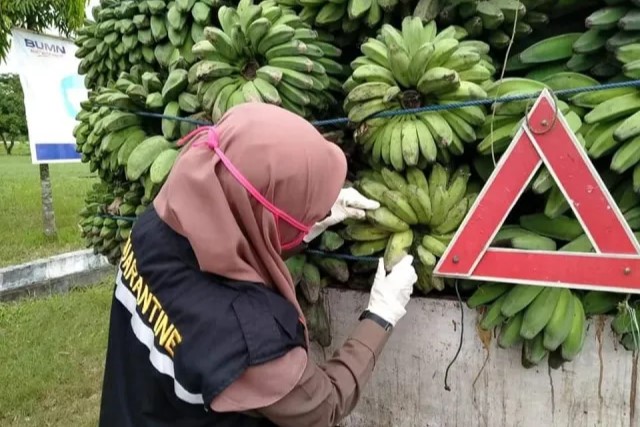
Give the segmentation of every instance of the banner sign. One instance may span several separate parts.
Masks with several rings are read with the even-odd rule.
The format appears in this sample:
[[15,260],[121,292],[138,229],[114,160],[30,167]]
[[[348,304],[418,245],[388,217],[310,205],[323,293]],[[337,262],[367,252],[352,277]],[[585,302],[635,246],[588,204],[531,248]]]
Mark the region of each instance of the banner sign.
[[77,48],[71,40],[34,33],[23,29],[12,29],[12,54],[15,58],[24,94],[25,109],[33,164],[80,162],[80,154],[75,152],[75,141],[73,130],[77,123],[75,118],[80,109],[80,103],[87,99],[87,91],[84,86],[83,80],[77,73],[79,61],[75,56]]

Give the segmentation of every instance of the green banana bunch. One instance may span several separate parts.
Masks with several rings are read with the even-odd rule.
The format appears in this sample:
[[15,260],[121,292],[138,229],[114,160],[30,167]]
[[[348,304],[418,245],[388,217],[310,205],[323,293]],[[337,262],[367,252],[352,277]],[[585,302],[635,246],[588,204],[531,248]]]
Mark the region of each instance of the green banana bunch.
[[325,307],[326,305],[323,295],[319,293],[318,300],[314,303],[308,303],[304,298],[298,297],[303,314],[304,313],[309,334],[310,341],[314,341],[323,347],[327,347],[331,345],[332,339],[329,316]]
[[[524,366],[538,365],[550,352],[555,352],[564,360],[571,361],[582,350],[586,328],[586,315],[608,313],[618,306],[625,295],[591,291],[581,298],[573,291],[566,288],[500,283],[481,283],[466,302],[470,308],[488,307],[480,319],[480,327],[489,330],[501,326],[498,342],[500,347],[507,348],[522,343]],[[505,246],[519,249],[552,251],[556,249],[556,240],[567,242],[556,250],[569,251],[588,252],[593,250],[588,237],[584,234],[578,221],[564,216],[552,219],[541,213],[520,216],[520,225],[503,225],[492,241],[492,246]],[[613,191],[614,197],[623,210],[632,211],[637,202],[637,195],[630,189],[630,181],[624,181]]]
[[610,158],[610,169],[618,174],[623,174],[628,171],[633,175],[633,171],[638,168],[637,179],[640,179],[640,170],[638,166],[640,162],[640,112],[640,91],[632,86],[600,91],[580,93],[571,97],[569,102],[588,111],[584,116],[584,145],[590,157],[594,159]]
[[479,285],[475,291],[468,299],[469,308],[488,306],[479,322],[481,328],[489,331],[499,326],[501,327],[498,340],[499,347],[508,348],[523,343],[523,360],[528,365],[536,365],[546,357],[549,352],[558,351],[564,360],[573,360],[583,347],[586,328],[586,317],[582,301],[570,289],[527,285],[511,285],[503,283],[484,283]]
[[[139,67],[133,67],[129,73],[121,72],[115,83],[92,92],[87,100],[81,103],[81,110],[76,117],[78,122],[73,132],[76,142],[76,149],[81,155],[81,162],[88,163],[91,171],[95,171],[112,194],[108,209],[102,207],[92,228],[104,223],[100,231],[96,228],[88,229],[87,218],[81,223],[83,235],[88,239],[87,244],[106,256],[112,264],[119,256],[120,245],[114,245],[125,241],[131,226],[131,220],[109,218],[110,215],[135,218],[145,210],[155,197],[166,179],[179,153],[174,141],[193,130],[195,125],[165,118],[161,120],[147,118],[126,111],[131,110],[144,110],[159,111],[172,116],[188,116],[195,119],[203,119],[200,113],[190,114],[201,110],[199,98],[188,90],[187,71],[177,68],[168,74],[144,71]],[[91,201],[85,207],[94,206]]]
[[[640,63],[634,63],[636,54],[633,45],[640,42],[636,30],[640,29],[640,10],[637,5],[617,4],[615,5],[607,6],[595,11],[586,18],[585,24],[588,29],[578,41],[574,49],[577,54],[586,55],[595,63],[590,70],[592,76],[606,78],[616,76],[621,72],[629,78],[638,78],[637,68]],[[613,61],[608,57],[611,52],[618,62]]]
[[117,80],[121,72],[129,72],[133,66],[141,67],[146,71],[169,70],[175,68],[187,68],[195,61],[190,48],[202,39],[204,26],[214,24],[215,11],[222,3],[216,0],[182,0],[171,2],[148,0],[134,1],[103,2],[92,9],[92,20],[88,20],[85,26],[79,29],[74,43],[79,47],[75,54],[80,60],[78,73],[84,75],[86,88],[94,90],[105,86]]
[[526,1],[510,0],[462,0],[451,2],[441,8],[438,18],[440,24],[445,25],[458,24],[465,28],[471,37],[485,39],[494,49],[503,50],[509,45],[511,36],[515,26],[515,36],[514,40],[519,41],[530,35],[537,29],[542,28],[548,24],[551,18],[545,13],[536,9],[536,5]]
[[341,79],[344,74],[344,67],[334,59],[341,55],[341,50],[329,43],[329,37],[322,38],[296,15],[292,9],[278,5],[270,0],[255,5],[249,0],[245,0],[235,8],[224,6],[217,10],[220,27],[204,27],[204,39],[194,45],[192,51],[200,60],[189,69],[190,82],[198,83],[198,96],[207,101],[202,105],[214,122],[220,119],[225,112],[236,105],[247,102],[263,102],[279,105],[303,117],[308,117],[314,112],[326,110],[337,102],[332,92],[340,91]]
[[392,166],[397,172],[409,167],[423,167],[438,160],[446,161],[451,155],[462,155],[466,145],[476,140],[476,128],[485,122],[484,108],[475,106],[438,112],[430,112],[370,120],[375,114],[407,108],[416,108],[433,104],[448,104],[466,100],[483,98],[487,95],[480,85],[490,79],[495,69],[487,58],[489,47],[485,43],[465,39],[466,33],[458,27],[448,27],[438,32],[434,21],[424,25],[418,17],[405,17],[400,31],[387,24],[382,26],[377,38],[369,38],[359,47],[363,55],[352,62],[353,73],[344,85],[347,96],[344,104],[349,120],[360,125],[354,136],[355,140],[363,146],[363,151],[369,155],[373,164]]
[[116,186],[101,182],[95,184],[89,191],[85,199],[85,206],[79,213],[80,220],[78,226],[87,248],[92,248],[94,253],[104,255],[110,264],[116,265],[122,253],[122,249],[130,233],[132,222],[126,219],[115,219],[110,216],[125,211],[131,207],[139,205],[144,192],[143,186],[139,183],[126,183]]
[[588,30],[583,33],[573,32],[555,35],[539,41],[526,48],[508,61],[507,71],[530,70],[526,77],[537,78],[552,76],[558,73],[569,71],[577,73],[587,73],[596,78],[609,78],[618,74],[620,68],[606,56],[605,47],[611,32],[603,32],[594,28],[589,28],[589,19],[587,19]]
[[[349,267],[345,261],[339,258],[323,257],[302,253],[289,258],[285,262],[293,281],[302,310],[306,317],[311,340],[317,341],[321,346],[328,346],[331,342],[328,317],[325,309],[322,290],[330,283],[344,283],[351,282]],[[336,231],[328,230],[316,241],[319,241],[317,248],[329,252],[337,251],[343,246],[344,241]]]
[[384,167],[378,171],[372,170],[361,171],[354,185],[361,193],[367,197],[380,202],[381,208],[367,212],[367,221],[351,223],[341,232],[344,239],[353,242],[350,246],[351,255],[370,256],[383,253],[386,268],[390,270],[396,262],[406,254],[411,253],[416,261],[419,280],[416,286],[425,294],[433,289],[442,290],[445,285],[444,281],[431,275],[438,259],[443,255],[453,235],[465,217],[479,191],[478,187],[470,179],[471,173],[468,165],[462,165],[452,172],[446,167],[434,162],[428,175],[416,167],[407,168],[403,174]]
[[175,68],[166,78],[157,73],[145,72],[140,76],[140,70],[134,70],[130,73],[123,72],[116,81],[113,88],[103,88],[94,93],[82,106],[82,110],[76,115],[79,122],[74,131],[77,152],[82,153],[81,161],[89,163],[91,171],[97,170],[101,178],[107,182],[127,180],[134,182],[142,180],[147,192],[147,201],[153,198],[168,175],[178,154],[173,142],[194,129],[194,125],[167,118],[161,120],[161,135],[154,135],[156,122],[131,113],[114,109],[121,108],[127,110],[146,109],[157,110],[172,116],[189,116],[196,119],[202,116],[197,114],[189,114],[201,110],[198,96],[187,91],[187,71]]
[[[403,4],[397,0],[336,0],[332,1],[322,0],[276,0],[279,5],[287,7],[301,7],[300,17],[308,24],[332,33],[343,33],[357,36],[359,32],[368,29],[376,29],[382,24],[390,19],[393,13]],[[354,38],[346,38],[345,43],[350,40]]]

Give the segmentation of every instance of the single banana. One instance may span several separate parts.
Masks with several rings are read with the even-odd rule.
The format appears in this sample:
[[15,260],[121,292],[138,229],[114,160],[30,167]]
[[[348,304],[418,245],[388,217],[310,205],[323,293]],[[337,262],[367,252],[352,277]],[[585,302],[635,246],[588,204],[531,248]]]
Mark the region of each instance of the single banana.
[[362,242],[357,242],[351,245],[349,249],[351,254],[355,256],[371,256],[385,250],[388,242],[388,238],[384,238],[378,240]]
[[408,119],[403,122],[402,129],[402,154],[405,166],[417,166],[420,155],[420,149],[418,131],[416,122],[423,123],[417,119]]
[[574,315],[572,321],[571,329],[567,337],[561,347],[561,352],[563,359],[570,361],[574,359],[576,355],[580,352],[584,344],[586,333],[586,319],[582,303],[578,297],[574,295],[573,297],[574,301]]
[[391,170],[387,168],[382,168],[380,171],[383,179],[388,188],[402,193],[406,192],[408,184],[407,180],[399,173]]
[[386,207],[382,207],[378,209],[367,211],[366,216],[367,220],[374,225],[382,229],[394,232],[399,232],[409,230],[410,226],[405,222],[394,214]]
[[410,204],[401,192],[392,190],[387,190],[383,195],[383,204],[393,212],[397,216],[410,225],[414,225],[418,223],[418,219]]
[[453,139],[453,131],[445,119],[437,112],[428,112],[417,115],[426,125],[429,129],[437,145],[441,147],[448,147]]
[[465,217],[469,206],[469,196],[467,196],[454,205],[446,215],[445,219],[441,223],[437,224],[432,220],[431,224],[433,232],[437,234],[445,234],[453,231],[461,224]]
[[407,253],[413,242],[413,233],[410,229],[405,231],[393,233],[388,241],[384,255],[384,264],[387,271],[391,271],[395,264],[403,258]]
[[378,240],[388,238],[391,232],[365,223],[359,223],[357,224],[350,224],[344,231],[345,234],[349,239],[361,242],[375,241]]
[[552,316],[561,293],[561,288],[551,287],[545,287],[536,297],[530,305],[526,308],[520,332],[521,336],[526,339],[532,339],[542,331],[548,323]]
[[421,242],[422,246],[435,255],[439,257],[443,255],[446,250],[447,246],[443,243],[437,239],[429,235],[425,235]]
[[438,149],[436,143],[432,134],[429,128],[423,120],[417,120],[414,122],[418,138],[418,142],[420,153],[425,160],[429,163],[435,162],[438,153]]
[[523,360],[529,365],[534,366],[538,364],[547,356],[549,352],[544,347],[543,342],[543,338],[542,334],[539,334],[530,340],[525,340],[523,348]]
[[[419,225],[420,224],[428,225],[431,218],[431,214],[430,210],[424,209],[427,207],[421,202],[420,197],[420,188],[410,183],[406,192],[407,200],[411,206],[417,217]],[[430,205],[428,206],[430,209]]]
[[505,319],[505,317],[502,313],[502,309],[503,305],[507,298],[508,294],[504,294],[501,296],[492,303],[482,318],[479,325],[481,329],[487,330],[491,330],[502,323]]
[[505,295],[505,302],[502,307],[502,314],[507,318],[512,316],[528,307],[535,298],[543,291],[544,287],[529,285],[516,285]]
[[498,340],[498,345],[502,348],[509,348],[514,346],[522,342],[522,338],[520,332],[521,327],[524,316],[524,312],[520,312],[515,315],[507,320],[505,324],[502,326]]
[[434,254],[424,247],[419,244],[416,249],[417,258],[422,264],[430,269],[434,268],[437,262],[437,260]]
[[552,315],[544,329],[543,346],[550,351],[555,351],[565,340],[570,333],[574,312],[574,302],[571,290],[564,288],[560,290],[560,295],[557,303]]
[[429,95],[433,93],[444,93],[456,90],[460,86],[461,82],[458,73],[453,69],[441,67],[433,67],[426,71],[421,77],[417,83],[417,90],[423,95]]

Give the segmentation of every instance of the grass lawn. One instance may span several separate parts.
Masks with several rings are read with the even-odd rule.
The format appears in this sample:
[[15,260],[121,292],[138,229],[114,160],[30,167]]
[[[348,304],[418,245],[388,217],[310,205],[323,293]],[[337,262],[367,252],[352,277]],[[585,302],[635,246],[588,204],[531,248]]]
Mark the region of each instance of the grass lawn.
[[38,165],[32,165],[26,144],[20,144],[15,147],[13,156],[7,156],[2,146],[0,150],[0,243],[0,267],[19,263],[42,257],[48,256],[82,248],[83,243],[76,225],[86,192],[97,179],[89,171],[87,164],[50,164],[50,174],[52,183],[55,215],[58,229],[58,237],[54,240],[47,239],[43,234],[40,191],[39,170]]
[[0,354],[0,427],[19,427],[28,426],[73,427],[96,426],[98,418],[112,284],[101,284],[92,287],[46,298],[0,304],[0,340],[2,348]]

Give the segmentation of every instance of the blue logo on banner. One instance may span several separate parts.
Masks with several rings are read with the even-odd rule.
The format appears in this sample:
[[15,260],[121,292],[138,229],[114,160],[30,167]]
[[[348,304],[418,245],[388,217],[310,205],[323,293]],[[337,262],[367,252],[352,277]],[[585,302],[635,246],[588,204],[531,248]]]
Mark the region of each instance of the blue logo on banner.
[[74,98],[73,93],[79,90],[84,90],[84,86],[83,81],[78,75],[70,75],[63,78],[61,82],[61,89],[64,105],[68,115],[71,117],[75,118],[80,111],[80,107],[79,103],[74,102]]

